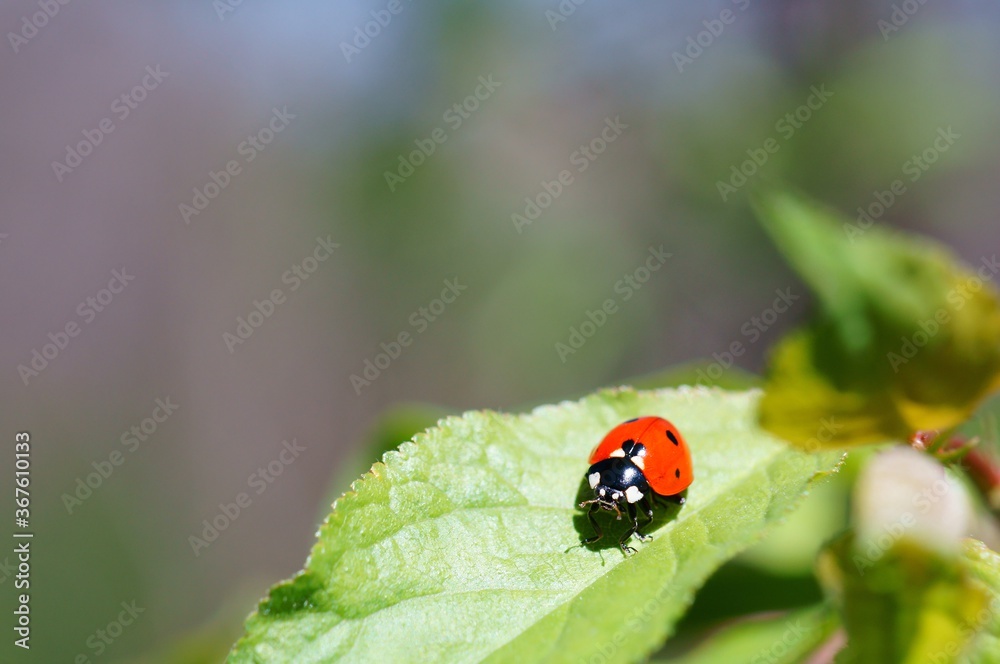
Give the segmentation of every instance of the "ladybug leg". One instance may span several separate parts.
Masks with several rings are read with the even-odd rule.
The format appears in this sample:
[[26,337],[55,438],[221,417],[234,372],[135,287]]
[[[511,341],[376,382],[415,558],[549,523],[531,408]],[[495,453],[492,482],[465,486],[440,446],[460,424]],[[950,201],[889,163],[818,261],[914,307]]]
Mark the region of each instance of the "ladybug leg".
[[590,507],[587,513],[587,516],[595,532],[594,536],[581,540],[581,544],[585,545],[595,543],[603,537],[603,532],[601,528],[594,517],[594,513],[600,508],[597,502],[593,502]]
[[[643,513],[647,516],[647,522],[642,526],[644,527],[650,525],[653,520],[653,512],[651,504],[645,496],[639,503]],[[652,536],[644,534],[636,530],[636,536],[642,541],[648,541],[652,539]]]
[[684,505],[686,501],[684,497],[680,493],[675,495],[667,496],[661,496],[662,499],[675,504],[680,505]]
[[628,546],[626,543],[637,530],[638,527],[637,514],[634,504],[628,503],[627,508],[628,515],[632,521],[632,526],[622,537],[619,542],[619,546],[625,554],[635,553],[637,551],[632,547]]

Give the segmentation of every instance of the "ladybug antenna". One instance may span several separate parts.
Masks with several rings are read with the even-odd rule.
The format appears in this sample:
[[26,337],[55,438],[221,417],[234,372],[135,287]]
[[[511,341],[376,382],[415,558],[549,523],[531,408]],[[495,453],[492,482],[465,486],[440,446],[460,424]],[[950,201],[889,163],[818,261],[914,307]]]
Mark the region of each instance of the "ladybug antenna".
[[579,504],[580,509],[588,505],[597,504],[602,508],[610,511],[613,510],[616,514],[616,519],[621,520],[621,512],[617,502],[609,501],[605,499],[596,498],[590,500],[584,501]]

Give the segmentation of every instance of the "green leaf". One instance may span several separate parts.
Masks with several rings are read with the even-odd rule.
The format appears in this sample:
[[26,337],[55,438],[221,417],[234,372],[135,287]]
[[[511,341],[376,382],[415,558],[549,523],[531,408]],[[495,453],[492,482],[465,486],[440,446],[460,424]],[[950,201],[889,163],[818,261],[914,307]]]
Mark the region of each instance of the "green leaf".
[[965,542],[964,551],[964,564],[972,578],[984,588],[990,597],[989,603],[980,613],[976,615],[973,622],[967,628],[977,631],[966,651],[958,661],[964,664],[1000,664],[1000,555],[990,549],[981,542],[970,539]]
[[436,405],[415,402],[398,404],[390,407],[380,414],[371,430],[366,434],[362,443],[338,470],[328,492],[319,518],[323,519],[328,514],[331,503],[344,493],[344,488],[365,472],[386,453],[395,449],[418,433],[433,426],[441,419],[450,414],[448,410]]
[[769,664],[798,664],[827,640],[840,624],[836,614],[829,606],[821,605],[777,615],[770,614],[738,621],[722,628],[688,653],[680,657],[660,658],[654,661],[664,664],[756,664],[765,662]]
[[743,553],[737,560],[781,577],[807,576],[812,579],[816,557],[825,544],[847,526],[848,487],[842,472],[832,481],[825,482],[811,491],[794,513],[772,530],[767,537]]
[[[820,560],[820,577],[839,605],[848,636],[848,646],[836,660],[843,663],[894,662],[909,664],[998,661],[997,641],[1000,569],[997,555],[975,541],[965,541],[961,556],[944,556],[903,539],[895,543],[875,561],[855,547],[853,534],[848,533],[834,542]],[[965,658],[958,657],[965,649]]]
[[[951,252],[935,242],[874,226],[866,229],[834,212],[787,193],[771,192],[757,199],[758,216],[783,253],[817,296],[819,311],[810,325],[784,339],[772,354],[761,409],[762,426],[800,445],[828,447],[903,439],[919,429],[949,429],[966,420],[982,399],[1000,386],[1000,301],[994,284],[999,264],[991,251],[972,267],[961,264]],[[837,423],[832,435],[815,438],[815,421],[827,416]]]
[[[753,421],[759,393],[687,388],[652,392],[612,390],[516,416],[480,410],[449,419],[390,453],[336,503],[301,574],[275,587],[248,621],[246,633],[229,656],[233,664],[249,662],[426,661],[564,662],[603,653],[609,662],[631,662],[659,648],[701,584],[714,569],[758,538],[765,528],[789,510],[813,479],[835,468],[839,453],[806,454],[761,431]],[[601,548],[581,548],[577,542],[591,531],[576,503],[588,488],[584,481],[588,455],[607,430],[626,419],[645,414],[668,416],[684,433],[691,447],[696,477],[683,508],[665,510],[652,532],[654,539],[627,560],[615,545],[623,524],[612,521]]]
[[715,387],[730,390],[745,390],[761,386],[762,378],[737,366],[731,366],[727,369],[723,369],[721,364],[713,360],[701,359],[670,367],[666,369],[634,378],[627,383],[637,389],[657,389],[665,387],[679,387],[685,385]]

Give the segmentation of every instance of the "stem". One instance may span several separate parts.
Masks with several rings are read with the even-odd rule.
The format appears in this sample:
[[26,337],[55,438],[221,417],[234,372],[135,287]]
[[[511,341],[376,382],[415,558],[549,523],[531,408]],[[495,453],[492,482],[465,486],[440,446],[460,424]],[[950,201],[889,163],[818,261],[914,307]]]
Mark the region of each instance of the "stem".
[[959,440],[957,446],[951,444],[936,455],[939,461],[944,464],[959,460],[968,454],[975,447],[979,444],[979,438],[975,437],[963,443]]
[[976,449],[978,438],[967,440],[960,436],[951,435],[951,431],[939,434],[933,431],[917,431],[911,439],[911,445],[915,448],[926,452],[944,464],[952,464],[962,467],[984,498],[993,513],[1000,513],[1000,466],[992,456],[980,449]]
[[946,441],[949,441],[949,436],[946,434],[936,434],[927,450],[930,454],[935,455],[942,449]]
[[969,450],[959,463],[966,472],[983,495],[991,509],[995,511],[1000,511],[1000,469],[994,460],[980,450]]

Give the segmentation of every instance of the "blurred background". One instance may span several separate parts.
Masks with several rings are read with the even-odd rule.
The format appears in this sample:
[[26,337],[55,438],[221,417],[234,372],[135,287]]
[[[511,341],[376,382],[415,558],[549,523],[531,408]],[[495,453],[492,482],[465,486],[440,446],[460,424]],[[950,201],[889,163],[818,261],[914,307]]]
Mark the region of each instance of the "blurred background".
[[[12,0],[1,7],[0,182],[0,385],[5,438],[27,429],[33,440],[33,649],[22,653],[5,638],[2,661],[219,661],[266,587],[300,569],[331,501],[378,456],[369,446],[397,442],[442,413],[477,408],[519,410],[623,382],[701,357],[710,361],[690,379],[719,383],[760,368],[768,346],[808,311],[808,297],[750,216],[746,192],[763,179],[784,180],[868,223],[907,227],[945,240],[971,263],[999,246],[1000,7],[986,0],[807,2],[602,3],[594,1],[487,3],[182,1],[133,3]],[[773,545],[740,563],[811,578],[809,550],[794,565]],[[831,530],[843,519],[843,504],[812,502],[808,518]],[[124,601],[144,609],[131,625],[113,630]],[[3,613],[10,617],[14,580],[2,572]],[[249,498],[234,519],[224,516],[241,492]],[[0,493],[12,495],[12,472],[3,470]],[[785,587],[771,578],[771,598]],[[10,444],[2,468],[14,466]]]

